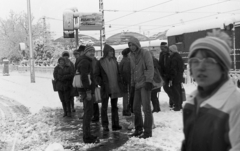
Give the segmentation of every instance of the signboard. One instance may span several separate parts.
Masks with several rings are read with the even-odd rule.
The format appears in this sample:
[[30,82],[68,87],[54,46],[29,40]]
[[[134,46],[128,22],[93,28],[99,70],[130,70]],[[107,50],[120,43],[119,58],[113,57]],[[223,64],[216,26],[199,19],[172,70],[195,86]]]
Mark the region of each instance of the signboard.
[[80,24],[79,29],[82,30],[102,30],[102,14],[100,13],[85,13],[80,15],[79,16],[80,20]]
[[74,31],[64,31],[63,34],[64,36],[62,37],[67,38],[74,38]]
[[19,43],[19,50],[22,51],[26,49],[26,47],[25,43]]
[[70,30],[74,30],[73,12],[70,10],[65,10],[63,13],[63,30],[65,31],[68,30],[66,31]]

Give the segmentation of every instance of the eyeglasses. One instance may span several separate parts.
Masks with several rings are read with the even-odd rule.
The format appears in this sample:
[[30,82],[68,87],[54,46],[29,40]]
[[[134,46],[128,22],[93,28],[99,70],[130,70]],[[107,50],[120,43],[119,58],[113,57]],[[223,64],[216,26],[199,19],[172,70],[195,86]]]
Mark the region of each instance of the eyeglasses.
[[188,59],[190,60],[188,61],[191,66],[196,67],[200,65],[201,64],[203,64],[205,67],[210,68],[216,64],[217,64],[217,61],[213,58],[205,58],[201,59],[197,58],[190,58],[192,59]]

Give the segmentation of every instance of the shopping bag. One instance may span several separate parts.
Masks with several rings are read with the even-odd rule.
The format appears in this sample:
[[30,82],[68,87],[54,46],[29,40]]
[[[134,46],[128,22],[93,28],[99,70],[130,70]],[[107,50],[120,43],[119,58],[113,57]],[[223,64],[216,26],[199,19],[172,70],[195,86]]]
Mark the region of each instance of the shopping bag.
[[[73,82],[72,84],[74,88],[82,88],[83,86],[81,78],[81,73],[80,75],[77,71],[74,77]],[[91,84],[91,81],[89,73],[88,76],[89,84]]]
[[182,101],[186,101],[186,94],[185,90],[183,86],[183,84],[181,84],[182,97]]
[[58,82],[56,80],[52,79],[53,90],[56,92],[57,90],[56,83]]
[[101,95],[101,88],[100,87],[96,87],[95,90],[95,103],[101,103],[102,102]]
[[75,74],[72,85],[73,85],[74,88],[82,88],[83,87],[81,79],[81,75],[79,74]]

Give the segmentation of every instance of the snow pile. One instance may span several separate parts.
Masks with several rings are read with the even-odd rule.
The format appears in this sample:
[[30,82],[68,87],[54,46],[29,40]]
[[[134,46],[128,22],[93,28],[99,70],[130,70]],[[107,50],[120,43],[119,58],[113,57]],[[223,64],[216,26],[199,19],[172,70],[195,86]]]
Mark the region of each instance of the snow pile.
[[45,151],[64,151],[64,149],[62,145],[58,143],[55,143],[51,144],[47,147]]

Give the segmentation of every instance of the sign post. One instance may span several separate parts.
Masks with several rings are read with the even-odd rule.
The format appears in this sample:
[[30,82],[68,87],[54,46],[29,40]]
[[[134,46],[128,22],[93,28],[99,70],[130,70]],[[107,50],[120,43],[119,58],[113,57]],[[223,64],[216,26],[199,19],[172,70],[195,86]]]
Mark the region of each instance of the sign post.
[[32,34],[32,27],[31,20],[32,22],[31,17],[31,9],[30,0],[27,0],[28,19],[29,32],[29,36],[30,50],[30,71],[31,83],[35,83],[35,79],[34,66],[33,50]]

